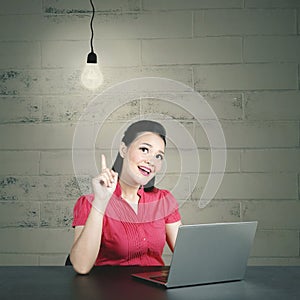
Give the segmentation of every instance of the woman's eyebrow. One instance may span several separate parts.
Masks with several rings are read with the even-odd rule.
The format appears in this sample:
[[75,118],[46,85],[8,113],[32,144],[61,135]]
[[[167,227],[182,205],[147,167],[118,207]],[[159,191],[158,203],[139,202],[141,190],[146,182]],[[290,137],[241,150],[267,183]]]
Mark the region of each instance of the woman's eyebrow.
[[[151,148],[152,148],[154,147],[150,144],[145,142],[143,142],[142,145],[146,145],[150,147]],[[165,154],[164,151],[161,150],[157,151],[161,153],[161,154]]]

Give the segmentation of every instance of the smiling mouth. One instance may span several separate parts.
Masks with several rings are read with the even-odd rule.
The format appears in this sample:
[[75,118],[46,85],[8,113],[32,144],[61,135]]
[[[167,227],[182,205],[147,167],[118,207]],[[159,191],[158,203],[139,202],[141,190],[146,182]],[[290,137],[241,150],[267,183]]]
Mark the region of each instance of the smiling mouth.
[[151,169],[150,169],[146,167],[139,166],[138,168],[143,175],[145,176],[149,176],[151,172]]

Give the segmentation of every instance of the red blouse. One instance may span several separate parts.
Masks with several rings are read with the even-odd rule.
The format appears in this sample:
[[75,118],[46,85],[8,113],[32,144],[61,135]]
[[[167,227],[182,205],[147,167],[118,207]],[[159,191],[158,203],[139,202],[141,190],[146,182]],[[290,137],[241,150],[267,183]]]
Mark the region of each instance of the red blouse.
[[[133,209],[121,196],[121,186],[118,184],[107,206],[103,220],[103,226],[100,250],[96,260],[95,265],[134,265],[147,266],[164,265],[162,258],[163,249],[166,242],[166,237],[165,224],[177,222],[181,219],[176,200],[169,191],[155,188],[150,192],[145,192],[142,187],[138,192],[140,197],[137,214]],[[72,227],[85,225],[87,219],[90,212],[91,206],[94,196],[91,194],[79,197],[75,205]]]

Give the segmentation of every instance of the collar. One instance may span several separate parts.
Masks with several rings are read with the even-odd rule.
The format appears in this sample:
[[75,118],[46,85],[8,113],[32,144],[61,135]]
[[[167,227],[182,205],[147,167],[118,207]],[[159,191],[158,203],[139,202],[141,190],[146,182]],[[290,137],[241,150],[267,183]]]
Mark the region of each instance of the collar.
[[[122,192],[120,182],[119,184],[119,180],[116,186],[116,188],[114,192],[114,195],[118,197],[121,197]],[[140,197],[140,199],[142,199],[145,191],[144,192],[144,187],[142,186],[138,189],[137,193]]]

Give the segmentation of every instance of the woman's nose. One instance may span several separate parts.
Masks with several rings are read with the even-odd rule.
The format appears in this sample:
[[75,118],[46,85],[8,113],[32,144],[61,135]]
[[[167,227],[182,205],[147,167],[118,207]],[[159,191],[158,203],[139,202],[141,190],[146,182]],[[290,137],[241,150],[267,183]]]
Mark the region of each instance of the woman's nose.
[[146,163],[153,165],[154,165],[155,161],[155,155],[154,155],[150,153],[149,153],[146,158]]

